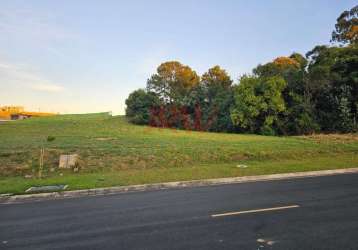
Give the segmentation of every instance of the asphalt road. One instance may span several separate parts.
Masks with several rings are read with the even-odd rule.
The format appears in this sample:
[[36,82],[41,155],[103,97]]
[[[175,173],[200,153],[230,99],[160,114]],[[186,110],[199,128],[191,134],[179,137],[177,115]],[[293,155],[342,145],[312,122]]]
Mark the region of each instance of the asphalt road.
[[[314,249],[358,249],[358,174],[344,175],[280,181],[263,182],[157,191],[132,193],[113,195],[6,205],[0,205],[0,249],[152,249]],[[270,208],[277,209],[269,211],[261,210]]]

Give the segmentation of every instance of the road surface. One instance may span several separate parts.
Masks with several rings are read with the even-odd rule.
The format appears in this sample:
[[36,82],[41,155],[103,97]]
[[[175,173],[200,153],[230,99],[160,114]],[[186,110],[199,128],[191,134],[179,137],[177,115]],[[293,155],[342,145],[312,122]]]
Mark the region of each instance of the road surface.
[[343,175],[239,184],[120,194],[108,196],[89,197],[18,204],[0,205],[0,249],[158,249],[311,249],[358,249],[358,174]]

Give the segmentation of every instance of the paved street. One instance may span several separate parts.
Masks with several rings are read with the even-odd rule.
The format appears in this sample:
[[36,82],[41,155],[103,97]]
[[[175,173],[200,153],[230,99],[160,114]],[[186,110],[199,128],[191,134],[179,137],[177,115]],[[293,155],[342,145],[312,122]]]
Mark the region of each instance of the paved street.
[[47,201],[20,204],[0,205],[0,249],[179,249],[330,249],[358,249],[358,174],[332,176],[280,181],[262,182],[156,191]]

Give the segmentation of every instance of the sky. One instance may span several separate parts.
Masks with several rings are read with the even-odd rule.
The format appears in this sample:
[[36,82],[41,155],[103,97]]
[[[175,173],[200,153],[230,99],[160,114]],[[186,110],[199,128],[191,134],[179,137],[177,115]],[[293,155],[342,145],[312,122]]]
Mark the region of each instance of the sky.
[[234,82],[245,73],[250,73],[252,69],[260,63],[265,63],[279,56],[290,55],[293,51],[304,54],[318,44],[329,44],[330,36],[336,20],[340,13],[354,6],[357,1],[345,0],[281,0],[264,1],[260,0],[182,0],[178,1],[136,0],[92,0],[64,0],[58,1],[46,0],[0,0],[0,105],[20,105],[31,111],[70,113],[86,113],[111,111],[115,114],[124,114],[125,100],[131,91],[146,87],[146,80],[153,74],[160,63],[171,60],[177,60],[193,69],[200,75],[216,64],[227,70]]

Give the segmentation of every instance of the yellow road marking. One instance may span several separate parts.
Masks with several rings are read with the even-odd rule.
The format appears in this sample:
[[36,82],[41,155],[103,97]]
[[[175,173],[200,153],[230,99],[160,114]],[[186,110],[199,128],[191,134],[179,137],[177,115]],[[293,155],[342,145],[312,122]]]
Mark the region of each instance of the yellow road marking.
[[270,211],[282,210],[286,209],[297,208],[301,207],[298,205],[291,205],[289,206],[275,207],[271,208],[257,209],[253,210],[241,211],[235,212],[231,212],[219,214],[214,214],[210,216],[212,217],[219,217],[228,216],[244,214],[253,213],[263,212]]

